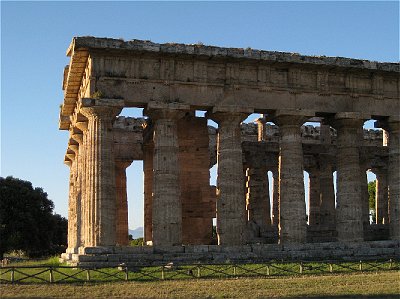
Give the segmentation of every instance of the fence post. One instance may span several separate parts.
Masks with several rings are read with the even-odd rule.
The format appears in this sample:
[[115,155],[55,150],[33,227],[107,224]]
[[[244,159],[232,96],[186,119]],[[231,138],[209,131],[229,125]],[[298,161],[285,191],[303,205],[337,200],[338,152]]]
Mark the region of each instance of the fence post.
[[128,281],[128,277],[129,273],[128,271],[128,267],[126,265],[125,270],[125,280]]
[[161,266],[161,279],[164,280],[165,279],[164,272],[164,266]]
[[49,270],[49,282],[52,283],[54,282],[53,271],[52,267],[50,267]]
[[300,262],[299,269],[299,273],[302,274],[303,274],[303,262]]
[[15,279],[15,276],[14,267],[12,267],[11,272],[11,283],[14,283]]
[[88,268],[86,274],[87,281],[90,281],[91,277],[90,276],[90,271]]
[[268,264],[267,267],[267,276],[270,276],[270,268]]
[[393,267],[393,260],[391,259],[390,258],[389,263],[390,261],[389,266],[390,271]]
[[200,278],[200,274],[201,276],[200,272],[201,274],[200,269],[200,268],[201,267],[197,266],[197,277]]
[[237,268],[236,270],[236,265],[234,265],[233,268],[233,275],[236,275],[237,271],[236,272]]
[[359,266],[359,270],[362,271],[363,271],[362,262],[360,259]]

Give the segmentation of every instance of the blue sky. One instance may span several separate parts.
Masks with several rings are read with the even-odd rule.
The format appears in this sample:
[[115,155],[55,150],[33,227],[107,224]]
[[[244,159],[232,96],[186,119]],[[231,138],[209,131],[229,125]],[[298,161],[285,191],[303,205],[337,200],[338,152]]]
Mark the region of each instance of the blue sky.
[[[55,204],[55,211],[67,216],[68,180],[69,168],[63,164],[63,157],[66,149],[68,132],[58,130],[59,105],[63,102],[63,93],[61,88],[63,68],[69,61],[65,52],[73,36],[87,35],[131,39],[144,39],[159,42],[202,43],[211,45],[295,52],[308,55],[342,56],[380,61],[399,62],[399,2],[301,2],[115,2],[7,2],[1,1],[1,176],[12,176],[31,181],[33,185],[43,187]],[[130,228],[141,226],[143,221],[142,184],[142,164],[135,161],[128,170]]]

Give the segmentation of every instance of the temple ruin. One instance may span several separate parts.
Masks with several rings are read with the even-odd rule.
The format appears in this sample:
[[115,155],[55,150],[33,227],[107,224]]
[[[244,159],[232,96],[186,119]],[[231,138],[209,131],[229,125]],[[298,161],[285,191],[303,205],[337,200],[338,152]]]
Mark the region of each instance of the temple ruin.
[[[400,236],[400,80],[398,63],[383,63],[339,57],[303,56],[298,54],[175,43],[161,44],[139,40],[126,41],[115,39],[88,37],[75,37],[67,51],[71,63],[64,68],[64,101],[60,110],[59,128],[70,132],[64,161],[70,168],[68,229],[68,249],[61,257],[65,260],[83,266],[152,263],[237,260],[252,261],[281,258],[303,259],[379,257],[399,256]],[[128,247],[128,217],[126,168],[135,160],[143,161],[144,187],[144,238],[147,246]],[[376,204],[376,222],[370,224],[366,170],[372,170],[377,176]],[[143,108],[144,118],[123,117],[119,115],[124,107]],[[305,208],[304,171],[309,173],[308,216]],[[210,186],[210,168],[217,164],[217,186]],[[362,129],[366,120],[375,120],[376,130]],[[254,122],[242,123],[252,113],[260,115]],[[213,219],[216,219],[216,236],[213,236]],[[213,120],[218,126],[210,126],[207,120]],[[334,172],[336,172],[336,194],[334,188]],[[198,111],[205,111],[205,116],[199,116]],[[319,123],[314,127],[306,122]]]

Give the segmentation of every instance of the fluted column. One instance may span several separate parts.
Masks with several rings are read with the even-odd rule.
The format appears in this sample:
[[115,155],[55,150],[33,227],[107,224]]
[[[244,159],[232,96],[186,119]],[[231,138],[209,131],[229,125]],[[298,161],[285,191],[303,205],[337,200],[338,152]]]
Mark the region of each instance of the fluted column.
[[273,193],[272,206],[272,223],[275,227],[279,225],[279,168],[277,167],[272,170],[273,180],[273,188],[272,195]]
[[69,160],[64,162],[70,167],[69,184],[68,208],[68,220],[67,237],[68,247],[66,253],[77,253],[78,240],[77,239],[78,235],[77,234],[77,224],[76,201],[76,171],[77,169],[75,159],[75,154],[69,153],[68,156]]
[[87,225],[88,225],[87,231],[88,233],[86,246],[112,246],[116,244],[115,226],[116,212],[115,166],[113,148],[113,143],[112,122],[122,109],[110,106],[86,106],[81,108],[81,112],[88,118],[87,141],[87,170],[86,183],[87,189],[86,208],[88,211]]
[[303,154],[301,134],[301,126],[307,119],[302,112],[282,112],[278,111],[273,120],[279,125],[280,135],[279,168],[279,178],[280,182],[279,187],[280,198],[279,203],[279,210],[280,216],[279,227],[280,243],[301,243],[306,242],[306,211],[304,189],[303,158]]
[[152,204],[153,200],[153,165],[154,149],[154,145],[152,141],[150,141],[143,144],[143,163],[144,185],[144,241],[147,242],[152,241],[152,214],[153,208]]
[[337,172],[337,197],[336,220],[336,224],[339,241],[363,241],[362,209],[361,198],[360,171],[359,145],[360,137],[360,129],[363,125],[363,121],[357,113],[338,113],[335,118],[332,124],[337,129],[337,160],[336,164]]
[[126,169],[131,163],[131,161],[116,161],[115,164],[116,188],[116,243],[120,245],[126,246],[129,244],[128,213],[127,189],[126,182]]
[[388,213],[388,194],[387,173],[387,169],[373,169],[376,176],[376,195],[375,199],[376,203],[375,202],[376,218],[376,224],[389,224]]
[[368,183],[367,172],[367,168],[362,162],[360,165],[360,178],[361,198],[362,218],[363,226],[364,230],[364,234],[367,233],[368,226],[370,225],[369,216],[369,200]]
[[68,245],[70,253],[78,253],[78,248],[81,244],[81,221],[82,219],[81,210],[82,182],[83,169],[82,168],[82,162],[84,154],[82,143],[82,134],[77,132],[73,132],[77,129],[71,127],[70,132],[70,136],[69,147],[68,151],[74,152],[73,159],[71,158],[71,166],[72,176],[70,182],[71,193],[69,203],[68,228]]
[[261,227],[259,228],[264,228],[271,225],[270,209],[269,186],[267,171],[266,167],[260,166],[255,166],[247,168],[247,202],[248,220],[253,221]]
[[333,172],[332,165],[327,158],[321,155],[319,160],[320,164],[320,168],[319,175],[321,200],[320,213],[321,213],[320,224],[325,227],[333,229],[335,228],[335,199],[333,177]]
[[245,243],[245,229],[246,223],[244,177],[243,171],[240,124],[249,114],[230,112],[216,112],[209,116],[219,124],[218,131],[217,158],[218,167],[217,174],[217,228],[218,244],[223,245],[240,245]]
[[258,134],[258,141],[265,141],[267,140],[266,127],[266,119],[263,117],[256,119],[257,124]]
[[315,226],[320,224],[321,210],[320,212],[321,204],[321,200],[320,177],[320,173],[318,169],[314,168],[312,169],[307,169],[309,176],[309,186],[308,203],[309,207],[308,224],[311,226]]
[[391,239],[396,240],[400,240],[400,122],[398,119],[394,120],[389,119],[387,123],[387,130],[389,134],[388,146],[389,148],[389,161],[388,174],[389,196],[389,208],[390,230],[390,235]]
[[184,111],[173,109],[155,109],[146,109],[145,114],[151,118],[154,124],[153,140],[154,144],[153,175],[152,223],[152,239],[153,245],[178,245],[182,244],[182,206],[180,198],[179,167],[178,155],[179,147],[178,142],[177,121],[185,115]]
[[87,217],[88,213],[87,206],[87,191],[86,178],[88,174],[87,171],[86,164],[88,152],[87,151],[87,122],[82,121],[78,121],[74,123],[78,129],[82,132],[81,137],[79,148],[80,163],[81,175],[80,179],[81,181],[81,190],[80,219],[81,217],[80,226],[80,246],[84,247],[87,242],[87,238],[88,234],[87,235],[88,222]]

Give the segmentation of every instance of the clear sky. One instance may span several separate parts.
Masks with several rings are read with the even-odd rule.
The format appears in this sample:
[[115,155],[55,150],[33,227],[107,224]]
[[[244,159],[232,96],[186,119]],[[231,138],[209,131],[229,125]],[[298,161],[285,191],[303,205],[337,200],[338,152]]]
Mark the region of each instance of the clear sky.
[[[197,2],[7,2],[1,1],[1,176],[12,176],[31,181],[34,186],[42,187],[54,202],[56,212],[67,217],[68,179],[69,169],[63,162],[68,136],[67,132],[58,130],[59,105],[63,102],[62,81],[63,68],[70,60],[64,54],[73,36],[92,36],[151,40],[155,42],[203,43],[209,45],[295,52],[310,55],[339,56],[393,62],[399,62],[399,5],[398,1],[364,2]],[[135,161],[128,170],[129,221],[131,229],[143,225],[142,178],[142,163]]]

